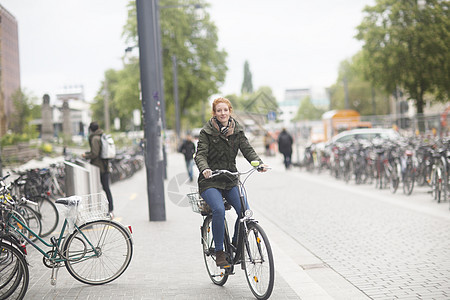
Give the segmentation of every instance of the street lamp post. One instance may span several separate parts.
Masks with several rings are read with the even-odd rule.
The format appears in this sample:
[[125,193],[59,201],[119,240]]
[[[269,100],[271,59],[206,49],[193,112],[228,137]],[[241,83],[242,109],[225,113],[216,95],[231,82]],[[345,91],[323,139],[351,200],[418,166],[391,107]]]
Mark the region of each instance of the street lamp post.
[[160,54],[160,36],[159,38],[158,0],[136,0],[138,30],[141,79],[142,103],[144,126],[144,133],[146,144],[145,156],[147,175],[147,188],[149,208],[149,215],[150,221],[166,221],[165,209],[163,173],[164,163],[162,156],[161,130],[162,128],[161,111],[161,103],[160,99],[162,87],[161,83],[162,73]]
[[178,89],[177,68],[177,59],[175,55],[172,56],[173,74],[173,92],[175,109],[176,127],[176,134],[177,142],[179,141],[180,137],[180,121],[179,106]]

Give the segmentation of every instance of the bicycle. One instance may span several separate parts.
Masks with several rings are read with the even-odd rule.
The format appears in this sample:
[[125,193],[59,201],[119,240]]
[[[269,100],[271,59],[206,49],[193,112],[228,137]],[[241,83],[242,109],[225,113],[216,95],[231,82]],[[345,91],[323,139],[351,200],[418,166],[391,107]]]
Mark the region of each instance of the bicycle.
[[0,236],[0,299],[23,299],[28,288],[29,280],[29,273],[28,264],[25,257],[26,253],[25,248],[18,244],[14,239],[7,236]]
[[[131,234],[131,227],[126,227],[110,219],[108,212],[108,202],[103,194],[89,194],[91,195],[75,196],[57,199],[56,203],[62,205],[65,210],[65,218],[59,236],[50,238],[50,242],[46,242],[15,215],[11,213],[11,205],[3,205],[2,214],[6,233],[13,232],[25,240],[43,255],[43,264],[47,267],[52,269],[51,284],[55,285],[59,268],[64,264],[67,270],[75,279],[86,284],[97,285],[108,283],[118,278],[127,268],[132,258],[133,246]],[[23,233],[21,228],[25,228],[28,232],[34,236],[46,247],[52,249],[46,251],[31,240],[28,235]],[[17,201],[29,203],[33,203],[24,197]]]
[[[221,286],[225,284],[229,276],[234,274],[234,265],[240,264],[246,275],[247,282],[254,296],[258,299],[268,299],[272,292],[274,284],[274,263],[272,251],[267,235],[255,219],[252,218],[253,212],[247,208],[246,193],[244,185],[249,176],[257,170],[259,162],[255,161],[250,164],[254,167],[248,171],[243,173],[237,172],[231,172],[227,170],[215,170],[210,178],[221,174],[225,174],[233,177],[237,176],[241,205],[241,210],[239,214],[239,218],[238,239],[236,247],[232,244],[226,218],[225,219],[224,251],[227,255],[227,259],[230,264],[222,268],[216,266],[215,259],[215,248],[212,233],[212,212],[208,205],[200,196],[198,192],[187,194],[193,211],[201,214],[204,218],[201,228],[201,241],[206,268],[210,278],[214,284]],[[226,209],[229,210],[232,206],[226,203]],[[241,175],[247,175],[243,181],[241,181]]]

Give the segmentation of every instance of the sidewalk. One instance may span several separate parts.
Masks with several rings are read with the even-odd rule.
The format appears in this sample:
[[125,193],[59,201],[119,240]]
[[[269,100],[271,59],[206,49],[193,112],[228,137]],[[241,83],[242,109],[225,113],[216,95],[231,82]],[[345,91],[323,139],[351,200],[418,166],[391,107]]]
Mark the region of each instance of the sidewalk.
[[[160,222],[149,222],[146,169],[142,170],[126,181],[115,183],[112,187],[115,209],[115,219],[125,225],[131,225],[133,230],[134,252],[130,266],[119,279],[103,286],[90,286],[80,283],[70,276],[64,267],[60,269],[56,286],[50,285],[51,270],[42,265],[42,256],[32,247],[28,246],[30,266],[30,285],[25,299],[254,299],[243,272],[239,266],[235,266],[235,275],[231,276],[222,288],[213,284],[208,277],[201,252],[200,235],[201,216],[192,212],[185,201],[180,201],[181,197],[195,185],[186,181],[184,158],[177,153],[169,154],[168,177],[164,184],[166,193],[165,201],[166,221]],[[367,297],[330,268],[325,268],[320,260],[297,243],[268,219],[256,212],[258,219],[269,237],[274,252],[276,273],[275,284],[271,299],[366,299]],[[282,163],[274,157],[268,163],[272,165]]]

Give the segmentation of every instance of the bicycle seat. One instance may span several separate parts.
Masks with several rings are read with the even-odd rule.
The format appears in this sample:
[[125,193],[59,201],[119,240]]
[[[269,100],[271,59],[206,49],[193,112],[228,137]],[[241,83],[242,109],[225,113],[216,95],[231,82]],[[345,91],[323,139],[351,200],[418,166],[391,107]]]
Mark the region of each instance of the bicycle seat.
[[64,198],[60,198],[55,201],[56,204],[61,204],[67,206],[78,206],[81,201],[81,197],[77,196],[72,196],[70,197]]

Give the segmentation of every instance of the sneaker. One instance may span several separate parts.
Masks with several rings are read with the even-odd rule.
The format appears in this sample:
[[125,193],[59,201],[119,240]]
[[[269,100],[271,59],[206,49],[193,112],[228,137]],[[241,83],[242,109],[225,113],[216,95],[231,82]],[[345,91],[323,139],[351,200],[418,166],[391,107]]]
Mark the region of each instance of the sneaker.
[[217,252],[216,253],[216,265],[219,267],[224,267],[228,265],[229,265],[229,263],[226,258],[226,253],[223,251],[219,251]]

